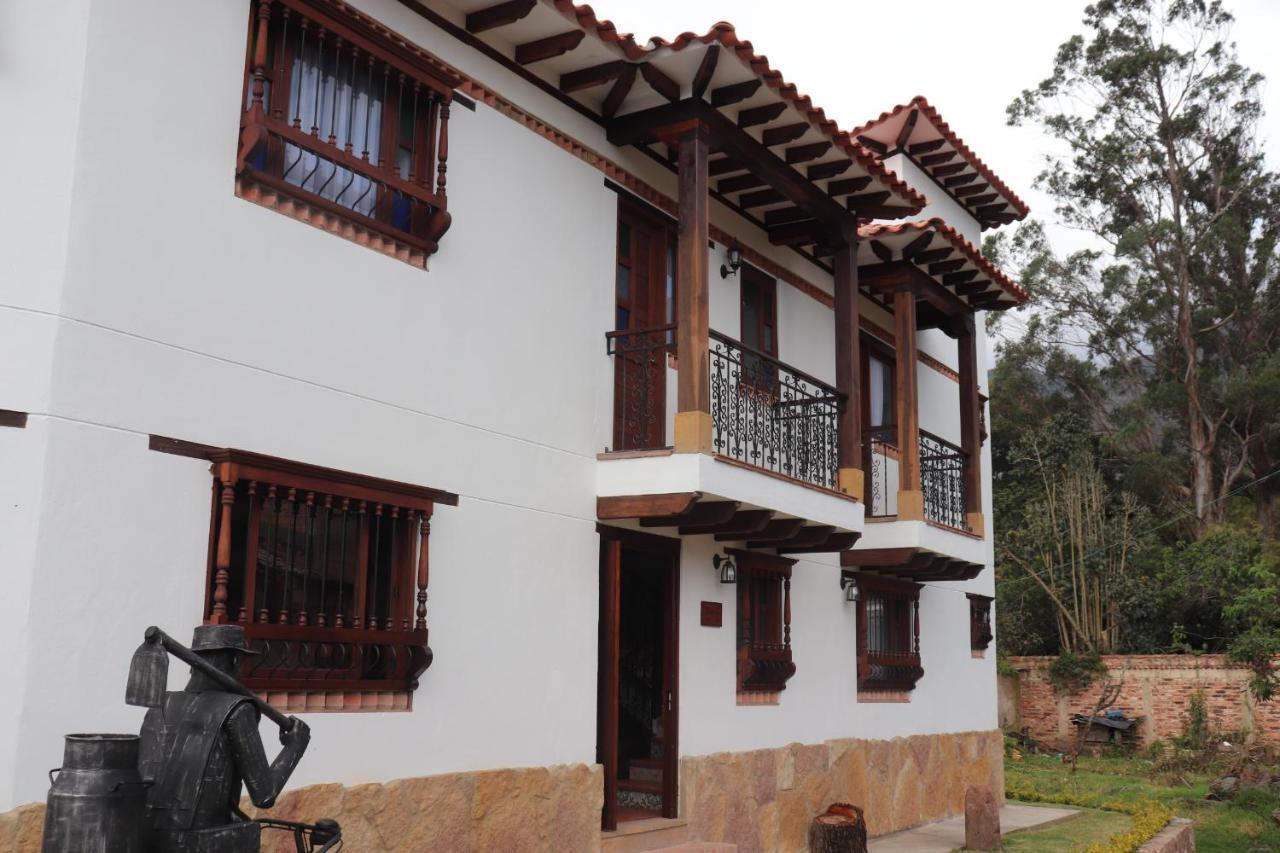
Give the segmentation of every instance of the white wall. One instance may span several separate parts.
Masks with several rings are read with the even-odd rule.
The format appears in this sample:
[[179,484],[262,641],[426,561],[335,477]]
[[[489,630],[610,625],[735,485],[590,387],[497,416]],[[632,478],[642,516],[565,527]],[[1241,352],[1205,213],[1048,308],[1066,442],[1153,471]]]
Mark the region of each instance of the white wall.
[[[8,586],[0,614],[1,677],[18,695],[0,711],[0,809],[42,797],[66,731],[136,729],[141,715],[121,702],[128,658],[148,623],[182,636],[202,617],[209,518],[208,465],[146,450],[148,433],[237,448],[459,492],[460,505],[438,509],[433,523],[430,628],[435,658],[408,713],[309,715],[317,738],[295,782],[354,782],[487,767],[593,761],[595,744],[597,541],[595,530],[595,454],[610,443],[612,375],[602,336],[612,325],[616,196],[594,169],[488,107],[452,110],[449,184],[454,224],[426,273],[233,196],[233,175],[248,3],[195,0],[92,0],[82,0],[53,15],[4,6],[7,66],[0,84],[42,112],[50,139],[23,142],[19,160],[40,165],[17,176],[23,214],[6,220],[0,303],[0,406],[33,412],[27,430],[1,430],[0,507],[0,551]],[[684,631],[684,751],[994,726],[994,694],[940,701],[988,663],[969,663],[963,596],[925,591],[925,678],[911,706],[855,706],[851,615],[839,598],[835,563],[798,565],[793,585],[794,641],[799,672],[777,709],[734,707],[732,618],[714,636],[691,623]],[[361,0],[387,23],[672,194],[675,178],[641,155],[608,147],[599,128],[435,29],[394,0]],[[809,297],[779,284],[781,357],[828,381],[833,378],[831,313]],[[697,620],[697,600],[725,594],[711,576],[709,541],[686,545],[683,620]],[[829,288],[822,272],[713,205],[713,219],[780,263]],[[737,280],[721,280],[712,252],[712,327],[737,336]]]
[[921,220],[939,216],[979,249],[982,244],[981,226],[968,210],[958,203],[930,176],[900,152],[884,160],[885,165],[911,186],[926,196],[928,203],[916,218]]

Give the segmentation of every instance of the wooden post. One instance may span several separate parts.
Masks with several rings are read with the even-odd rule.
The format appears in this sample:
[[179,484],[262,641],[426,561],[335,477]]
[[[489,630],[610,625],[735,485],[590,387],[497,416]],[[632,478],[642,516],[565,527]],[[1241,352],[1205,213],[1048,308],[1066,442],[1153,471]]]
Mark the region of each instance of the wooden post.
[[215,563],[214,585],[212,596],[212,607],[208,620],[210,624],[220,624],[228,622],[229,577],[232,559],[232,513],[234,501],[236,474],[232,466],[221,464],[218,477],[221,483],[219,524]]
[[894,293],[894,304],[896,347],[896,392],[895,407],[898,424],[899,462],[899,483],[897,499],[897,517],[902,520],[924,520],[924,507],[920,473],[919,425],[917,370],[917,328],[915,293],[909,284],[898,285]]
[[426,630],[429,572],[429,551],[430,517],[429,513],[422,513],[420,523],[420,534],[419,557],[417,577],[417,600],[415,624],[415,630]]
[[837,487],[844,492],[865,501],[864,472],[861,467],[862,421],[861,403],[860,322],[858,299],[857,240],[852,238],[836,250],[834,260],[836,374],[838,390],[845,395],[845,404],[838,421],[838,468]]
[[967,528],[976,535],[984,535],[984,518],[982,510],[981,447],[981,402],[978,383],[978,371],[975,321],[973,315],[965,315],[958,342],[958,368],[960,391],[960,424],[961,446],[967,458],[964,474],[964,488]]
[[609,539],[602,542],[600,640],[599,753],[604,772],[604,798],[602,824],[604,830],[611,831],[617,829],[617,818],[619,711],[620,597],[621,540]]
[[709,365],[708,245],[709,230],[708,209],[708,134],[700,124],[681,132],[678,142],[678,227],[677,260],[678,299],[677,322],[678,388],[674,443],[676,452],[712,452],[712,423],[710,411]]

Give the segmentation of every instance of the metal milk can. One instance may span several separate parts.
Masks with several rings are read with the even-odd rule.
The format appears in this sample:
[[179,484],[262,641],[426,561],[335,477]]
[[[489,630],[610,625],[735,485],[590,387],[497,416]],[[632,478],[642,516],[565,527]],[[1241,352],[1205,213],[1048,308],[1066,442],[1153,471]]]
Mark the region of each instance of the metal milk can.
[[65,737],[63,767],[50,771],[51,789],[48,796],[42,853],[143,853],[143,823],[147,787],[138,772],[139,737],[131,734],[70,734]]

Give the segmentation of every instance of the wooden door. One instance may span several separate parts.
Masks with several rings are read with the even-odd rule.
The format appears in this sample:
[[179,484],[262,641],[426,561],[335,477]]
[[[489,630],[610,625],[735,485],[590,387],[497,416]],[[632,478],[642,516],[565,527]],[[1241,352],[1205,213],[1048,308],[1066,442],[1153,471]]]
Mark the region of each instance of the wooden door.
[[666,446],[665,427],[665,396],[667,352],[674,349],[674,267],[670,235],[664,224],[630,205],[619,203],[615,284],[615,331],[628,333],[615,336],[613,344],[615,374],[613,450],[657,449]]
[[[657,816],[672,818],[678,815],[678,689],[679,541],[632,531],[601,527],[600,628],[597,759],[604,769],[604,803],[601,825],[607,830],[616,829],[619,822]],[[644,734],[644,750],[637,750],[637,694],[628,684],[638,645],[651,644],[644,658],[658,677],[649,681],[643,722],[653,727]],[[649,623],[649,631],[637,630],[636,619]]]

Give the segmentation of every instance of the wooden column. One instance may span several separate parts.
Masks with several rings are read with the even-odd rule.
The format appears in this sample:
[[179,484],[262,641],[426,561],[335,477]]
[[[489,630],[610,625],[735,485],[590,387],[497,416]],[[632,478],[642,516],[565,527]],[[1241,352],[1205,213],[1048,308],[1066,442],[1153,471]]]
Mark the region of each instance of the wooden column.
[[961,446],[967,457],[964,475],[964,485],[967,527],[974,533],[984,536],[984,518],[982,509],[981,446],[981,401],[979,392],[976,330],[974,315],[966,315],[963,319],[958,344],[958,366],[960,398],[960,424]]
[[894,293],[895,335],[896,339],[895,411],[898,425],[899,463],[899,485],[897,499],[897,515],[900,520],[924,520],[924,508],[920,473],[918,390],[917,379],[917,328],[915,296],[911,285],[898,285]]
[[864,473],[862,469],[861,436],[862,414],[861,410],[860,321],[858,297],[857,244],[854,238],[835,250],[834,261],[836,376],[838,390],[847,397],[838,421],[838,489],[864,501]]
[[602,559],[600,585],[601,596],[599,625],[600,629],[598,760],[604,767],[604,800],[602,814],[602,828],[606,831],[617,830],[617,813],[619,725],[620,587],[621,541],[616,538],[602,541]]
[[696,125],[683,131],[678,139],[678,221],[677,267],[678,293],[677,320],[678,387],[674,445],[676,452],[712,452],[712,423],[710,411],[709,367],[708,240],[708,135],[703,127]]

